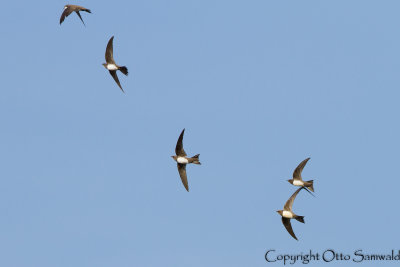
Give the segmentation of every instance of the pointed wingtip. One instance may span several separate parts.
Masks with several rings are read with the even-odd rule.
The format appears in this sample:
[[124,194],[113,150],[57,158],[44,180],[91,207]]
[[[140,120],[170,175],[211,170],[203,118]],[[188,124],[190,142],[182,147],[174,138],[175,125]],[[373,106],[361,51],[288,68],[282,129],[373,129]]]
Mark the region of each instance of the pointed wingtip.
[[125,93],[125,92],[120,84],[118,84],[119,87],[122,92]]
[[189,192],[189,186],[187,184],[183,183],[184,186],[187,192]]
[[312,193],[311,192],[309,189],[303,186],[302,188],[304,189],[310,194],[314,197],[316,196]]

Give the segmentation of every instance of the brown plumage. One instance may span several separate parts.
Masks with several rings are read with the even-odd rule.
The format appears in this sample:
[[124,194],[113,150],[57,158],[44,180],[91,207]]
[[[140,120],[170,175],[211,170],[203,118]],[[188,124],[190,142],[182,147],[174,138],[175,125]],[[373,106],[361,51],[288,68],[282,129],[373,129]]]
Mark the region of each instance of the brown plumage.
[[60,18],[60,26],[67,16],[68,17],[72,12],[76,12],[76,13],[84,25],[86,25],[85,24],[79,12],[80,11],[84,11],[90,13],[92,12],[90,10],[85,8],[81,6],[73,5],[65,5],[64,8],[64,10]]
[[105,56],[106,63],[101,64],[105,67],[105,68],[109,70],[109,72],[121,90],[124,92],[117,75],[117,70],[120,70],[123,74],[128,75],[128,70],[126,66],[120,66],[115,63],[113,56],[113,42],[114,36],[112,36],[108,42],[106,49]]
[[[304,220],[304,216],[300,216],[293,213],[292,208],[295,199],[297,195],[304,187],[300,187],[300,188],[296,190],[293,194],[287,201],[284,206],[283,210],[279,210],[277,211],[282,217],[282,222],[286,229],[289,233],[294,239],[298,240],[296,236],[293,231],[290,220],[292,218],[297,220],[300,222],[305,223]],[[288,213],[290,218],[286,217],[283,215],[287,216],[288,215]]]
[[297,189],[287,201],[284,206],[284,210],[292,212],[292,208],[294,201],[298,194],[303,188],[298,188],[300,189]]
[[183,184],[187,191],[189,191],[189,189],[186,171],[186,165],[191,163],[196,164],[201,164],[199,161],[199,157],[200,153],[192,157],[187,157],[187,155],[183,147],[183,137],[185,129],[183,129],[178,139],[175,150],[176,156],[170,156],[177,162],[177,166],[179,174]]
[[296,168],[293,173],[293,179],[288,180],[288,182],[296,186],[301,186],[305,187],[311,191],[314,192],[313,184],[313,180],[305,181],[304,182],[301,175],[304,168],[310,158],[306,158],[308,159],[303,160]]

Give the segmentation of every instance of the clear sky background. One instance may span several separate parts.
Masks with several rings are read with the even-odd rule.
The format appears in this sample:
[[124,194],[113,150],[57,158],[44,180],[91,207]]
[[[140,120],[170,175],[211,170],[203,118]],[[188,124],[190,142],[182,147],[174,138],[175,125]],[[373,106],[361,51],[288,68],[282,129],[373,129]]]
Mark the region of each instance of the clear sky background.
[[[268,249],[290,254],[312,251],[320,252],[330,248],[350,255],[358,248],[370,253],[389,253],[391,249],[399,249],[398,205],[400,137],[399,115],[400,111],[400,30],[399,1],[267,1],[189,0],[103,1],[91,0],[75,2],[92,10],[92,14],[82,13],[86,26],[72,13],[60,27],[59,20],[65,1],[4,1],[0,18],[1,45],[0,150],[0,266],[14,267],[147,266],[195,267],[212,266],[267,266],[263,256]],[[294,204],[294,212],[305,217],[305,223],[291,222],[299,242],[288,234],[277,213],[296,188],[287,182],[296,166],[306,157],[312,157],[303,171],[303,179],[315,179],[315,199],[305,192],[299,194]],[[190,192],[185,191],[172,158],[177,138],[185,127],[184,148],[189,155],[200,153],[201,165],[187,166]],[[106,43],[114,35],[114,57],[117,63],[129,67],[129,76],[118,74],[126,94],[122,93],[103,65]],[[376,261],[363,266],[376,266]],[[384,262],[394,266],[399,262]]]

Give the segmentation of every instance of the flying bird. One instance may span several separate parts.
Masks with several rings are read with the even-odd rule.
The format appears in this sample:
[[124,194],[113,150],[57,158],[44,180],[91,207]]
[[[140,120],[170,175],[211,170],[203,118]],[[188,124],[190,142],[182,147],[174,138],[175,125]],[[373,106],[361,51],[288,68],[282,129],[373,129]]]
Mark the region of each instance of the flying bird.
[[189,189],[186,171],[186,165],[191,163],[196,164],[201,164],[199,161],[199,157],[200,153],[192,157],[187,157],[187,155],[183,147],[183,138],[185,129],[183,129],[178,139],[175,150],[176,156],[171,156],[177,163],[178,171],[180,175],[183,184],[187,191],[189,191]]
[[285,227],[289,233],[294,239],[298,240],[293,231],[290,220],[292,219],[296,219],[300,222],[305,223],[304,220],[304,216],[300,216],[293,213],[292,209],[293,203],[297,195],[304,187],[300,187],[300,188],[296,190],[293,194],[287,201],[284,206],[283,210],[279,210],[277,211],[282,217],[282,222]]
[[92,12],[90,10],[85,8],[81,6],[73,5],[65,5],[64,8],[64,10],[60,18],[60,26],[67,16],[68,17],[72,12],[76,12],[76,13],[79,17],[83,24],[85,25],[85,24],[79,12],[80,11],[84,11],[90,13]]
[[311,194],[312,194],[310,191],[314,192],[313,184],[313,180],[305,181],[303,181],[301,174],[303,169],[307,163],[310,158],[306,158],[308,159],[303,160],[296,168],[293,173],[293,179],[287,180],[287,181],[293,185],[298,186],[305,187],[307,191]]
[[106,63],[101,64],[109,71],[109,72],[114,79],[117,84],[122,91],[123,93],[124,91],[119,81],[117,74],[117,70],[120,70],[123,74],[128,75],[128,70],[126,66],[120,66],[115,63],[113,56],[113,42],[114,36],[112,36],[109,41],[106,48],[105,57]]

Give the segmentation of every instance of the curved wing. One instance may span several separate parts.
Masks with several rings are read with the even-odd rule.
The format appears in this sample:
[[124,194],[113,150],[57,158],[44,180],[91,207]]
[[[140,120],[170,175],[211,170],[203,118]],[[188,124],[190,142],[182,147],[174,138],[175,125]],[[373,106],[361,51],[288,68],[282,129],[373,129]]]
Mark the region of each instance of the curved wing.
[[310,158],[306,158],[308,159],[303,160],[296,168],[293,173],[293,179],[296,180],[302,180],[301,174],[303,169],[307,163]]
[[66,6],[64,9],[64,10],[60,18],[60,24],[64,21],[67,16],[68,16],[74,11],[72,7],[70,6]]
[[116,70],[109,70],[109,72],[114,79],[115,81],[122,91],[123,93],[124,91],[120,83],[117,75]]
[[178,163],[177,165],[179,174],[183,184],[187,191],[189,192],[188,182],[187,178],[186,169],[186,164],[182,164]]
[[290,220],[289,218],[282,217],[282,222],[286,229],[289,233],[294,239],[298,240],[293,231]]
[[177,156],[187,156],[187,155],[183,148],[183,138],[185,129],[183,129],[178,139],[175,150]]
[[284,210],[288,211],[292,211],[292,207],[295,199],[297,195],[304,187],[300,187],[300,188],[296,190],[293,194],[287,201],[284,206]]
[[76,13],[84,25],[85,25],[85,24],[78,10],[74,13]]
[[112,36],[109,41],[106,48],[105,57],[106,62],[110,64],[115,64],[115,62],[113,58],[113,42],[114,36]]

